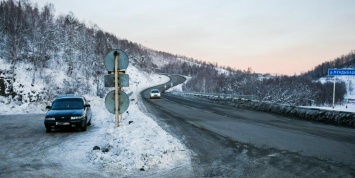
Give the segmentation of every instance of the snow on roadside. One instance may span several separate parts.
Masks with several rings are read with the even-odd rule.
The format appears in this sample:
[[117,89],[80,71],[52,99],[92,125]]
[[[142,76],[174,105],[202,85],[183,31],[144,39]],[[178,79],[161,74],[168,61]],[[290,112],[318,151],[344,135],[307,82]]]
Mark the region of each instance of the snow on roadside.
[[137,102],[132,102],[128,110],[129,114],[125,113],[123,116],[124,118],[119,127],[115,127],[114,116],[106,111],[103,105],[101,104],[103,101],[96,100],[95,102],[91,101],[93,107],[102,107],[94,113],[94,118],[101,118],[92,123],[96,125],[100,125],[102,133],[99,140],[96,144],[102,149],[98,150],[94,150],[89,153],[89,157],[92,163],[101,165],[106,171],[123,170],[127,171],[138,170],[142,168],[146,170],[151,168],[164,169],[171,169],[182,164],[184,165],[189,164],[189,153],[179,141],[174,138],[157,125],[153,120],[145,115],[138,107]]
[[300,107],[308,108],[312,108],[325,110],[336,111],[352,112],[354,112],[355,114],[355,105],[354,103],[350,103],[347,105],[335,105],[335,107],[334,108],[330,106],[327,107],[327,106],[318,107],[314,106],[302,106]]
[[10,103],[6,103],[9,101],[4,97],[0,96],[0,115],[22,114],[26,114],[31,113],[31,114],[40,113],[45,113],[45,105],[42,103],[28,102],[30,103],[24,103],[20,105],[14,102]]
[[182,165],[190,165],[190,154],[179,141],[170,135],[160,127],[150,118],[141,111],[137,100],[137,96],[141,90],[147,87],[167,82],[170,78],[154,74],[145,74],[140,72],[135,68],[130,66],[126,72],[130,77],[130,86],[126,93],[133,92],[130,98],[134,99],[130,104],[127,112],[123,114],[123,121],[121,121],[119,127],[115,127],[114,115],[108,112],[104,105],[104,99],[87,96],[92,106],[95,110],[93,112],[93,125],[100,125],[100,135],[97,144],[101,149],[90,151],[88,156],[91,162],[102,166],[107,171],[123,170],[128,171],[132,171],[142,169],[147,170],[152,168],[157,169],[164,169],[169,170]]

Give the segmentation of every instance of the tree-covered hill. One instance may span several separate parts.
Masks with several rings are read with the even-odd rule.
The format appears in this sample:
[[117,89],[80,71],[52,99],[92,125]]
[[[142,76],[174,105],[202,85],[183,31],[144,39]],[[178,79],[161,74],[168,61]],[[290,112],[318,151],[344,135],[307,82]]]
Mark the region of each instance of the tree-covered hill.
[[328,69],[332,68],[336,68],[340,69],[345,68],[354,68],[355,66],[355,49],[353,52],[352,50],[349,54],[343,55],[331,61],[328,61],[318,65],[314,69],[307,72],[301,75],[303,77],[307,77],[311,79],[318,79],[322,77],[324,77],[328,75]]
[[[11,66],[0,72],[12,81],[2,80],[2,85],[7,85],[7,95],[12,95],[15,90],[14,86],[10,86],[16,81],[16,68],[21,64],[25,63],[31,65],[26,70],[32,72],[31,77],[31,84],[35,86],[38,80],[44,80],[48,86],[46,90],[56,88],[62,92],[83,91],[90,92],[99,96],[103,96],[105,89],[103,85],[103,76],[106,72],[104,65],[104,57],[110,50],[119,48],[125,51],[128,55],[131,64],[148,72],[155,71],[158,67],[156,62],[153,59],[159,60],[167,56],[173,60],[177,58],[177,55],[172,55],[162,52],[151,50],[138,44],[125,39],[121,39],[100,29],[97,25],[91,23],[88,25],[80,21],[71,13],[57,17],[54,16],[54,5],[50,4],[43,7],[38,7],[25,0],[16,1],[12,0],[0,1],[0,58],[5,60]],[[51,82],[54,76],[43,71],[48,70],[63,72],[69,78],[58,86]],[[88,85],[77,85],[79,80]]]
[[[16,93],[16,87],[20,87],[24,84],[16,84],[16,77],[19,73],[18,69],[20,64],[30,73],[30,87],[40,83],[46,85],[39,91],[31,91],[27,97],[36,98],[29,101],[41,101],[52,97],[56,93],[67,93],[75,91],[80,94],[87,93],[103,97],[106,91],[103,82],[103,77],[107,72],[104,66],[104,57],[110,50],[119,48],[127,53],[131,64],[138,68],[147,72],[159,72],[180,74],[193,77],[183,88],[186,91],[217,93],[229,93],[245,95],[254,95],[257,100],[268,101],[288,104],[303,105],[306,101],[313,100],[318,104],[330,103],[332,89],[331,84],[316,82],[317,77],[323,77],[328,64],[322,64],[311,71],[299,76],[273,76],[266,74],[256,74],[251,69],[245,70],[236,70],[229,67],[223,67],[183,56],[150,49],[144,46],[116,36],[101,29],[96,25],[91,23],[87,24],[78,20],[73,13],[54,17],[54,5],[50,4],[43,7],[38,7],[27,0],[2,0],[0,4],[0,58],[6,61],[10,66],[0,72],[0,95],[26,102],[22,93]],[[340,68],[344,66],[349,66],[348,63],[354,60],[354,52],[328,63],[334,68]],[[345,85],[341,82],[337,86],[336,101],[342,101],[345,93]],[[58,82],[58,74],[66,76]]]

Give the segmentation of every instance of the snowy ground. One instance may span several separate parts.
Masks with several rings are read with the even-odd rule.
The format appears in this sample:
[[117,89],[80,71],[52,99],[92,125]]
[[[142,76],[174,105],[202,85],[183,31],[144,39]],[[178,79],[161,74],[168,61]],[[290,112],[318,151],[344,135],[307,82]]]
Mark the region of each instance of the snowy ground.
[[[130,87],[124,89],[126,93],[133,93],[130,97],[131,101],[127,112],[123,114],[123,119],[120,123],[120,127],[115,127],[114,116],[105,109],[104,98],[92,96],[85,96],[90,102],[93,113],[92,128],[88,127],[88,132],[95,131],[95,138],[80,138],[88,141],[74,147],[70,144],[66,145],[62,145],[60,149],[71,150],[71,157],[82,157],[85,149],[87,164],[98,166],[109,172],[118,172],[128,175],[133,171],[143,170],[170,170],[178,167],[185,166],[189,167],[190,163],[190,152],[176,139],[170,135],[157,125],[152,118],[148,117],[147,114],[143,113],[139,106],[139,92],[148,87],[167,82],[169,78],[165,76],[154,74],[143,73],[130,65],[126,72],[130,77]],[[45,113],[45,104],[31,103],[27,103],[20,106],[14,103],[4,103],[0,101],[0,114],[21,114]],[[100,150],[93,150],[93,146],[99,146]],[[18,80],[27,80],[25,76]],[[89,134],[83,134],[84,137]]]
[[[92,124],[98,124],[103,126],[102,132],[98,138],[98,146],[102,148],[107,148],[111,151],[105,153],[101,150],[93,151],[89,155],[92,163],[101,165],[107,170],[112,170],[123,169],[128,171],[137,170],[143,168],[146,170],[151,168],[158,169],[172,169],[184,165],[190,165],[190,154],[181,143],[166,132],[161,128],[150,118],[141,111],[137,99],[140,91],[147,87],[167,82],[169,78],[165,76],[145,74],[138,72],[136,68],[130,67],[127,71],[133,84],[127,92],[133,91],[131,98],[135,100],[131,102],[127,113],[123,114],[123,121],[120,122],[120,127],[116,128],[114,121],[114,115],[110,114],[105,108],[103,99],[95,97],[87,97],[92,104],[93,108],[97,108],[93,114],[96,121]],[[128,123],[134,121],[130,124]]]
[[334,109],[332,106],[325,106],[319,107],[313,106],[309,107],[311,106],[303,106],[301,107],[310,108],[314,108],[318,109],[331,110],[338,111],[353,112],[355,113],[355,104],[353,103],[349,103],[348,105],[344,104],[345,105],[335,105]]

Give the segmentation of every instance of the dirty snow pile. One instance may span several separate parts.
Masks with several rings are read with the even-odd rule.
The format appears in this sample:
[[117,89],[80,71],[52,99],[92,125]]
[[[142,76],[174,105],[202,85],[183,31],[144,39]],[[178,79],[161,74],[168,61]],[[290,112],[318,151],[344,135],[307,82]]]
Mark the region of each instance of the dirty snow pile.
[[120,123],[120,127],[115,127],[114,115],[108,112],[103,104],[105,100],[95,97],[87,97],[95,110],[93,111],[94,125],[101,125],[100,141],[97,145],[97,149],[90,152],[89,157],[92,163],[102,165],[105,170],[109,171],[120,170],[124,169],[129,171],[133,170],[162,169],[172,169],[184,165],[190,165],[190,154],[179,141],[170,135],[161,128],[149,117],[144,114],[140,109],[137,99],[140,91],[145,88],[166,82],[169,80],[166,76],[162,76],[153,74],[143,74],[133,67],[129,67],[126,73],[130,75],[130,86],[125,93],[134,92],[130,98],[134,99],[130,104],[128,111],[123,114],[123,119]]

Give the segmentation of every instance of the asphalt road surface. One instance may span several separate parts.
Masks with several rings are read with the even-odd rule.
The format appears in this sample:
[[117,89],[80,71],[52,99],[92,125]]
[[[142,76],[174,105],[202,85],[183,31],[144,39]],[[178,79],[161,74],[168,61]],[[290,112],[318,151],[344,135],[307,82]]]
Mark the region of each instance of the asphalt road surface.
[[[181,140],[187,147],[193,151],[193,163],[194,171],[191,175],[196,177],[205,176],[250,177],[355,177],[355,129],[322,124],[262,112],[239,109],[232,107],[212,103],[206,100],[163,94],[162,99],[149,99],[150,88],[141,93],[147,112],[155,114],[155,120],[168,132]],[[176,84],[185,81],[183,77],[172,75],[170,83]],[[154,87],[164,91],[166,85]]]

